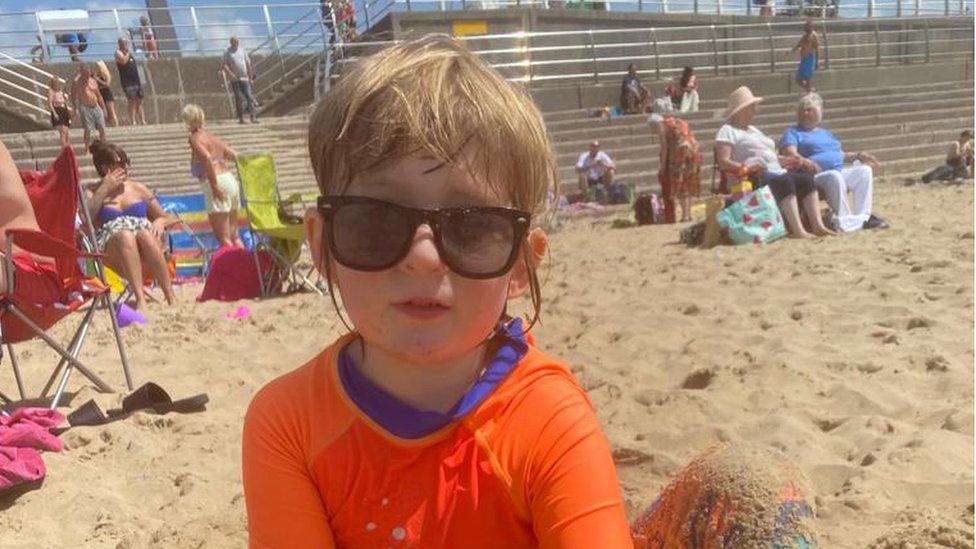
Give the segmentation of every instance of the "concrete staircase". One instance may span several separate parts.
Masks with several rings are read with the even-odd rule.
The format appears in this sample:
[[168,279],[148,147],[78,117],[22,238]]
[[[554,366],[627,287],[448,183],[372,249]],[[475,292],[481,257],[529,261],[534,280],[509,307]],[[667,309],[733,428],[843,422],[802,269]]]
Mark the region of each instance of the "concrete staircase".
[[[942,161],[946,144],[963,129],[974,127],[973,81],[961,81],[886,88],[865,88],[824,91],[825,109],[824,125],[838,136],[848,151],[872,151],[884,165],[879,176],[889,179],[916,176]],[[624,116],[612,119],[592,118],[586,110],[575,110],[544,113],[558,157],[559,179],[565,193],[575,191],[577,179],[572,165],[591,139],[599,139],[618,166],[618,179],[644,189],[657,187],[658,145],[645,124],[646,115]],[[262,119],[258,125],[242,125],[227,121],[212,122],[207,127],[242,154],[269,151],[275,156],[282,193],[316,191],[316,185],[306,150],[307,119],[302,115]],[[131,158],[133,177],[165,194],[198,192],[200,184],[191,177],[185,127],[179,124],[163,124],[154,126],[109,128],[109,139],[123,145]],[[43,131],[1,136],[20,168],[48,165],[59,151],[55,131]],[[710,182],[714,134],[722,123],[717,114],[724,108],[724,99],[708,99],[701,102],[701,111],[687,117],[700,142],[704,156],[702,174],[704,186]],[[755,125],[776,140],[785,127],[794,123],[797,95],[767,95]],[[96,175],[81,146],[76,145],[84,180],[94,180]],[[81,143],[80,129],[72,129],[72,142]]]
[[[177,194],[199,192],[200,184],[190,175],[190,156],[186,129],[181,123],[144,126],[108,128],[108,139],[124,147],[131,160],[133,178],[150,186],[162,194]],[[282,194],[297,191],[314,191],[316,186],[306,151],[306,118],[299,116],[262,119],[258,124],[239,125],[234,121],[219,121],[208,123],[207,128],[228,142],[239,154],[272,153],[275,157]],[[60,152],[59,143],[53,131],[1,135],[19,168],[35,169],[35,160],[42,169]],[[81,129],[72,128],[71,133],[75,151],[78,155],[83,181],[95,181],[97,175],[89,160],[90,156],[83,150]]]
[[[823,126],[831,130],[843,143],[846,150],[872,152],[882,163],[881,176],[888,179],[916,176],[926,169],[942,162],[947,144],[964,129],[973,127],[974,120],[972,80],[883,89],[855,89],[824,92],[825,112]],[[546,113],[546,119],[557,153],[560,181],[566,193],[576,189],[576,175],[572,165],[591,139],[600,139],[602,147],[617,164],[618,179],[641,187],[656,186],[658,163],[658,145],[656,137],[652,137],[646,126],[646,115],[630,115],[611,119],[589,118],[584,110]],[[704,184],[709,181],[715,134],[723,122],[718,116],[725,106],[724,100],[702,100],[700,112],[686,116],[700,143],[704,158],[702,175]],[[754,124],[776,141],[786,127],[795,123],[797,95],[767,95]]]

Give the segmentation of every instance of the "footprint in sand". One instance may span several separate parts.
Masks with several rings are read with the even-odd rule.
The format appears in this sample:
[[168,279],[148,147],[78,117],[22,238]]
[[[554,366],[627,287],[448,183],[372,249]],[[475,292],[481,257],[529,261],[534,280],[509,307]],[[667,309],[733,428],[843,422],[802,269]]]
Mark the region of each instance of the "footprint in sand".
[[908,320],[906,330],[912,330],[920,328],[928,328],[933,326],[934,322],[930,319],[923,317],[914,317]]
[[681,388],[692,390],[702,390],[708,387],[711,383],[716,375],[713,371],[706,369],[699,369],[689,374],[684,380],[681,385]]

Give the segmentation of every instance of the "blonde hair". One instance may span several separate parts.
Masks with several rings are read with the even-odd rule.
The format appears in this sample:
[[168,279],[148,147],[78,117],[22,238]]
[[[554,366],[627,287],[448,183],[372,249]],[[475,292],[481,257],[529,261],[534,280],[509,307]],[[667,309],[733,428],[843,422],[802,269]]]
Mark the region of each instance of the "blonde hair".
[[202,127],[205,120],[204,110],[196,104],[187,104],[182,111],[182,118],[185,124],[192,127]]
[[[343,194],[358,175],[421,151],[446,164],[454,163],[462,152],[470,151],[472,177],[483,178],[488,188],[520,210],[539,218],[545,211],[549,186],[558,195],[555,161],[544,120],[528,94],[507,81],[459,41],[445,35],[430,35],[388,47],[362,60],[332,88],[310,116],[308,145],[311,162],[322,195]],[[540,287],[531,251],[524,245],[525,258],[530,280],[530,296],[535,313],[532,324],[538,319],[541,303]],[[331,288],[332,280],[327,254],[323,266]],[[329,292],[338,313],[335,292]]]
[[424,152],[444,163],[452,163],[467,146],[473,153],[472,175],[483,177],[491,188],[518,209],[535,215],[544,212],[548,185],[555,185],[555,160],[542,116],[526,92],[511,84],[458,41],[445,35],[429,36],[388,47],[360,61],[351,72],[344,76],[316,108],[309,121],[309,151],[312,165],[322,194],[342,194],[357,175],[417,152]]

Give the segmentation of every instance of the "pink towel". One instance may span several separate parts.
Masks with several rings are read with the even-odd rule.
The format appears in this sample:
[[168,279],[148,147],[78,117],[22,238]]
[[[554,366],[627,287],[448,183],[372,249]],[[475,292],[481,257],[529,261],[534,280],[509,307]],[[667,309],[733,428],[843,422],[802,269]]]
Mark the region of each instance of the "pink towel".
[[46,469],[44,463],[37,450],[32,448],[0,447],[0,493],[7,489],[22,483],[34,481],[43,478],[46,474]]
[[50,433],[50,429],[59,425],[65,420],[64,416],[57,411],[44,408],[19,408],[9,417],[0,415],[0,447],[34,448],[58,452],[63,449],[63,442],[56,436]]
[[64,416],[55,410],[43,408],[19,408],[10,416],[0,415],[0,492],[6,489],[25,482],[35,481],[44,477],[47,471],[37,449],[60,452],[63,448],[63,442],[49,430],[56,427],[64,421]]

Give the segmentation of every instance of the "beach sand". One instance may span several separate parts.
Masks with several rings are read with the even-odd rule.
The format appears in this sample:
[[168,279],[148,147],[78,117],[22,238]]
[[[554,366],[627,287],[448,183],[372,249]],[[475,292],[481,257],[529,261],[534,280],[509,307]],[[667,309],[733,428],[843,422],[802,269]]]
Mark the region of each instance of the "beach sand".
[[[876,189],[875,209],[893,228],[813,241],[782,241],[766,247],[722,247],[705,251],[677,245],[677,227],[611,228],[614,217],[572,219],[553,235],[549,269],[543,272],[544,317],[535,333],[540,347],[567,363],[588,391],[614,451],[629,514],[636,518],[683,465],[717,442],[747,442],[780,450],[795,461],[813,484],[822,548],[973,547],[973,187],[905,187],[883,184]],[[204,414],[156,416],[142,413],[107,426],[74,428],[62,435],[68,450],[44,455],[49,475],[42,487],[0,507],[1,547],[241,547],[247,542],[240,474],[240,435],[243,416],[252,395],[266,382],[311,358],[343,331],[327,299],[305,294],[248,303],[194,303],[201,286],[182,287],[177,307],[151,306],[151,323],[124,329],[137,385],[152,379],[178,398],[206,391],[212,401]],[[113,384],[123,385],[111,336],[104,321],[97,324],[82,357]],[[54,356],[38,344],[19,344],[22,367],[32,388],[44,382]],[[82,388],[72,401],[74,407],[93,396],[107,409],[122,397]],[[6,362],[0,369],[0,388],[12,393],[13,380]],[[225,315],[246,304],[253,311],[249,319],[229,320]],[[83,387],[77,375],[71,389]]]

